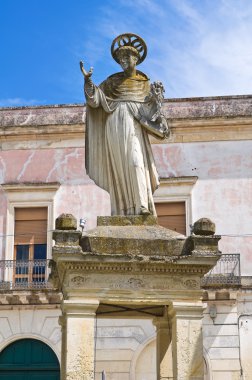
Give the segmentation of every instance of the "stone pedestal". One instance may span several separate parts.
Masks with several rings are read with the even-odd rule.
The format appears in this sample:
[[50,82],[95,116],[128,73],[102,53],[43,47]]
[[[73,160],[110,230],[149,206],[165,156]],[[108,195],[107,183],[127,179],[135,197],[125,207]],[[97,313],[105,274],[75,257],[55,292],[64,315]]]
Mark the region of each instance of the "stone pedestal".
[[62,380],[94,380],[94,329],[95,313],[105,316],[139,317],[139,312],[145,317],[153,318],[157,328],[157,380],[203,380],[203,361],[201,327],[201,320],[203,315],[202,290],[200,285],[201,277],[215,265],[220,256],[218,249],[219,237],[207,235],[187,238],[173,231],[168,230],[158,225],[156,218],[148,216],[114,217],[106,217],[98,218],[98,225],[96,229],[89,231],[81,238],[79,233],[71,228],[76,224],[68,220],[72,218],[67,214],[68,222],[57,220],[57,229],[54,233],[55,244],[53,252],[52,278],[63,293],[62,314],[61,322],[63,327],[62,366]]
[[62,310],[63,314],[61,321],[63,320],[62,327],[62,357],[61,380],[77,380],[81,379],[90,380],[94,380],[95,334],[95,321],[96,311],[99,304],[98,300],[64,300],[62,304]]

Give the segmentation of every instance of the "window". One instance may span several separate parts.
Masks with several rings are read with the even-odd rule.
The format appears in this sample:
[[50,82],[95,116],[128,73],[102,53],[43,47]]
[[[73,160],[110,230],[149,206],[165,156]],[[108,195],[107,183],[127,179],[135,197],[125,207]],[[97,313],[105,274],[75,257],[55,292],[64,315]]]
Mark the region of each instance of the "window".
[[16,284],[20,283],[45,282],[47,249],[47,216],[48,212],[47,207],[41,207],[27,208],[22,208],[15,208],[14,243],[14,251],[15,269],[13,272],[13,280]]
[[[27,209],[32,210],[43,208],[47,210],[47,224],[45,230],[50,231],[54,230],[54,197],[60,185],[57,183],[42,183],[34,184],[28,183],[30,184],[3,184],[2,187],[6,194],[8,203],[7,210],[6,237],[6,241],[5,260],[14,260],[15,248],[16,243],[14,240],[14,235],[18,235],[15,231],[16,210]],[[35,247],[35,256],[31,254],[31,248],[23,248],[22,253],[18,253],[18,258],[21,254],[24,257],[38,257],[42,255],[41,250],[38,252],[39,246]],[[48,231],[47,238],[47,258],[51,259],[52,239],[52,233]],[[26,242],[18,241],[19,245],[30,245],[30,242],[26,244]],[[37,240],[35,244],[40,244]],[[44,245],[45,241],[43,240],[42,244]],[[26,223],[22,223],[23,227]]]
[[163,202],[161,203],[156,203],[155,205],[158,217],[158,223],[162,226],[175,231],[184,235],[186,235],[186,217],[185,202]]
[[192,223],[191,194],[193,188],[197,181],[197,177],[193,176],[191,177],[176,177],[162,178],[159,187],[154,194],[154,198],[159,224],[169,229],[174,230],[185,235],[190,235],[190,224]]

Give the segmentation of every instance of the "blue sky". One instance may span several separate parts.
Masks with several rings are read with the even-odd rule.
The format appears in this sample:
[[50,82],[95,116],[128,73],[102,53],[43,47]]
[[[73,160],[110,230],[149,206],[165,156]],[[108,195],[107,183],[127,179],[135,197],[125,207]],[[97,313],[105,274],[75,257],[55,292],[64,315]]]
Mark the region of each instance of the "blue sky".
[[97,84],[114,72],[120,71],[120,67],[114,62],[110,54],[111,41],[120,33],[129,32],[138,34],[146,41],[148,48],[147,59],[138,67],[150,77],[151,81],[160,80],[164,83],[166,90],[166,97],[186,97],[252,94],[252,0],[89,0],[0,0],[0,38],[1,54],[0,77],[0,107],[16,106],[79,103],[83,103],[83,81],[79,68],[79,60],[83,59],[87,68],[94,66],[93,80]]

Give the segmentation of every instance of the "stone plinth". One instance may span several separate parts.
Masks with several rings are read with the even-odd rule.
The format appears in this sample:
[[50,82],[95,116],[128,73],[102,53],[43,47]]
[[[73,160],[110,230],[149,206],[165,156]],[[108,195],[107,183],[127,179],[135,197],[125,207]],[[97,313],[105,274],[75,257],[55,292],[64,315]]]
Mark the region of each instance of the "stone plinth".
[[[162,316],[162,320],[154,320],[157,327],[158,379],[166,380],[173,374],[174,380],[190,380],[195,373],[198,380],[202,379],[203,357],[201,335],[201,321],[203,310],[200,280],[215,264],[220,256],[218,249],[218,236],[193,236],[188,238],[159,226],[154,217],[134,216],[130,217],[99,217],[97,228],[88,232],[81,238],[77,231],[57,230],[54,235],[56,243],[53,249],[53,258],[55,262],[54,276],[64,296],[62,307],[65,330],[65,337],[71,336],[70,327],[74,322],[73,318],[78,318],[78,323],[74,328],[74,334],[88,334],[79,338],[80,345],[75,356],[84,360],[82,342],[92,338],[93,317],[86,314],[85,307],[81,308],[79,304],[92,301],[99,315],[112,310],[114,316],[138,316],[152,318]],[[77,368],[70,366],[71,377],[67,377],[68,360],[72,354],[71,338],[64,338],[65,349],[68,353],[68,357],[62,357],[65,374],[62,379],[82,379],[78,366],[83,372],[83,378],[92,379],[92,371],[79,362]],[[89,351],[85,351],[85,361],[93,364],[94,354],[92,344]],[[78,310],[78,316],[67,313],[69,301],[71,305],[71,310]],[[172,347],[173,364],[171,370],[171,353],[165,352]],[[185,360],[189,347],[194,354]],[[71,234],[75,232],[77,237],[74,241]],[[167,330],[172,328],[172,334]]]
[[98,225],[95,229],[88,231],[81,241],[82,250],[94,253],[118,255],[124,254],[129,255],[160,256],[178,256],[181,254],[185,239],[184,236],[173,231],[167,229],[158,225],[156,217],[150,216],[130,216],[126,217],[116,216],[111,217],[98,217]]

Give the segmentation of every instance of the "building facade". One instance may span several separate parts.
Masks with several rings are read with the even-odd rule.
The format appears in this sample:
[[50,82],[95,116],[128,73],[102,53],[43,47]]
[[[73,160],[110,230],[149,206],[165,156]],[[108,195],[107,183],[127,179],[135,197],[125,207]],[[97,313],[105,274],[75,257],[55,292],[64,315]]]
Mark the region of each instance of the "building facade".
[[[85,173],[85,107],[81,105],[10,108],[0,108],[0,231],[1,236],[0,243],[0,374],[11,377],[14,371],[30,371],[31,377],[43,367],[48,378],[57,379],[61,357],[61,327],[59,323],[61,295],[48,280],[52,250],[52,232],[55,228],[55,218],[64,213],[72,213],[78,220],[85,219],[85,231],[95,227],[97,215],[110,215],[110,204],[109,195],[94,184]],[[205,369],[205,378],[213,380],[226,379],[252,379],[252,371],[249,353],[252,347],[252,239],[251,226],[252,210],[250,206],[252,199],[252,96],[247,96],[208,98],[174,99],[165,101],[163,110],[167,118],[171,131],[170,139],[161,141],[150,138],[161,183],[154,196],[160,224],[188,236],[191,234],[191,225],[200,218],[206,217],[216,222],[216,235],[221,235],[219,247],[223,255],[215,269],[202,280],[203,297],[206,307],[203,322]],[[99,380],[104,370],[107,380],[150,380],[155,378],[155,349],[156,331],[151,319],[138,319],[120,318],[113,320],[96,317],[96,352],[95,371]],[[18,350],[27,353],[16,369],[10,364],[15,361]],[[41,360],[33,361],[30,354],[33,350]],[[47,362],[42,365],[44,357],[48,357]]]

